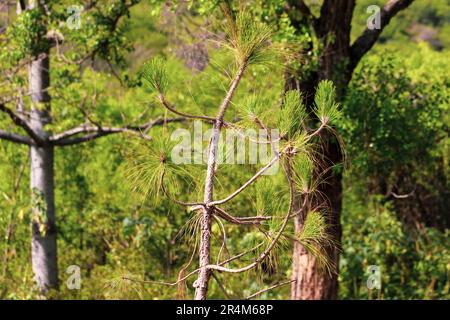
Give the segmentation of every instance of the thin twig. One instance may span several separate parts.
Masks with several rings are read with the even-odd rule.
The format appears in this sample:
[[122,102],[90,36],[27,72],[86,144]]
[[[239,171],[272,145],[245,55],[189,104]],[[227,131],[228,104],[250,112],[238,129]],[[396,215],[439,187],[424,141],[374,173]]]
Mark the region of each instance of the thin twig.
[[225,295],[229,300],[233,300],[233,298],[229,295],[227,291],[223,285],[214,272],[213,271],[212,276],[216,281],[217,282],[219,287]]
[[205,205],[210,206],[214,206],[222,204],[229,201],[235,197],[239,194],[249,186],[258,178],[272,166],[275,162],[279,160],[281,156],[280,156],[282,152],[283,153],[284,149],[279,154],[272,159],[268,164],[261,169],[252,177],[245,183],[230,195],[223,199],[210,202]]
[[269,287],[259,291],[243,299],[248,300],[249,300],[263,293],[279,287],[283,286],[287,284],[289,284],[296,281],[297,280],[291,280],[283,282],[282,282]]

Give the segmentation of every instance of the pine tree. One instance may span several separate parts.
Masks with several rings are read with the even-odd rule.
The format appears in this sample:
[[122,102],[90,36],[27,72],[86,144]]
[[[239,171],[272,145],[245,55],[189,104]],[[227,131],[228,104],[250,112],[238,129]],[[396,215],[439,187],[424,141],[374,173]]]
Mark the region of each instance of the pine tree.
[[[326,271],[332,272],[333,268],[324,248],[335,245],[326,232],[327,228],[321,203],[317,203],[315,192],[323,174],[317,147],[318,138],[323,131],[332,130],[331,124],[339,118],[338,106],[335,102],[334,85],[328,80],[319,84],[314,111],[315,115],[321,122],[320,126],[314,129],[308,127],[309,115],[302,101],[301,92],[294,90],[284,93],[281,103],[268,109],[258,101],[258,95],[248,97],[243,105],[238,105],[239,121],[228,120],[227,116],[244,77],[251,68],[263,65],[281,67],[292,58],[290,54],[295,51],[289,44],[274,42],[272,29],[254,18],[243,9],[234,15],[226,5],[222,7],[226,22],[224,26],[225,39],[219,43],[224,51],[231,52],[233,63],[234,76],[230,77],[228,88],[214,116],[190,114],[174,106],[169,100],[171,76],[163,59],[154,59],[145,64],[143,71],[144,84],[155,94],[161,106],[169,112],[194,121],[201,121],[211,126],[213,130],[208,145],[204,174],[193,174],[194,167],[176,164],[171,156],[172,146],[164,135],[149,143],[146,149],[138,145],[130,158],[129,177],[136,189],[157,201],[163,195],[175,203],[188,208],[191,215],[191,230],[194,241],[193,250],[198,259],[198,268],[187,272],[190,262],[182,271],[178,280],[173,283],[149,281],[149,282],[181,286],[189,277],[198,274],[194,284],[196,300],[206,300],[211,277],[217,278],[216,272],[238,274],[262,267],[276,256],[276,250],[290,241],[299,242],[321,262]],[[247,128],[250,124],[266,131],[266,140],[258,140],[258,144],[267,144],[272,148],[273,157],[248,180],[232,192],[222,197],[216,196],[217,180],[221,167],[219,159],[221,147],[218,140],[225,129]],[[251,248],[221,261],[220,253],[226,245],[226,230],[224,223],[257,228],[264,239]],[[244,216],[229,212],[225,207],[252,187],[256,188],[257,211],[254,215]],[[277,190],[264,174],[277,163],[281,165],[284,185],[281,189],[288,193],[288,202],[274,207]],[[174,190],[176,185],[187,179],[203,187],[203,192],[199,191],[192,194],[196,200],[184,203]],[[212,235],[212,226],[216,221],[222,231],[218,262],[212,263],[213,240]],[[296,234],[289,231],[289,222],[295,219],[302,220],[302,228]],[[226,266],[253,255],[251,262],[235,268]],[[280,137],[276,142],[269,133],[276,129],[280,130]],[[301,205],[295,206],[299,199]]]

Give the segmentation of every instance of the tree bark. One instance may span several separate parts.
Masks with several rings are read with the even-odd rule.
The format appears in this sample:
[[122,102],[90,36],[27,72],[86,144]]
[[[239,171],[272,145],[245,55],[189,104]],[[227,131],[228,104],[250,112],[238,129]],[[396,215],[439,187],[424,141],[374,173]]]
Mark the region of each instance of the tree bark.
[[[288,89],[299,89],[302,93],[307,107],[312,111],[315,93],[319,81],[330,78],[336,85],[338,97],[341,96],[351,77],[349,58],[350,58],[350,33],[352,16],[355,4],[355,0],[326,0],[321,8],[321,15],[314,23],[314,29],[318,37],[327,43],[322,54],[319,59],[319,66],[316,72],[306,79],[297,79],[295,75],[288,75],[286,85]],[[338,283],[339,247],[328,247],[328,254],[330,261],[334,268],[332,273],[328,274],[321,270],[316,259],[310,254],[305,249],[299,242],[295,242],[293,250],[292,278],[291,293],[291,300],[308,300],[337,299],[338,293]],[[322,202],[326,201],[328,205],[328,222],[330,226],[328,231],[334,240],[339,243],[341,239],[340,214],[342,203],[342,183],[341,174],[329,170],[322,179],[328,183],[321,184],[318,189],[318,194],[324,194],[322,198],[316,200]],[[321,138],[325,141],[322,146],[323,154],[322,160],[327,169],[343,160],[337,142],[324,131]],[[302,219],[299,215],[294,222],[296,234],[303,228]],[[332,41],[326,41],[326,37],[332,37]]]
[[[33,144],[30,148],[30,184],[32,195],[32,267],[38,289],[43,295],[50,289],[58,288],[57,250],[54,196],[54,153],[53,146],[47,142],[40,144]],[[50,82],[48,52],[40,54],[36,59],[31,62],[29,69],[29,82],[32,104],[30,116],[30,127],[40,136],[43,141],[47,140],[49,133],[45,131],[45,126],[51,123],[50,110],[50,97],[48,93]]]
[[[407,8],[415,0],[389,0],[381,11],[381,28],[373,30],[367,29],[351,46],[350,39],[351,24],[356,0],[324,0],[319,18],[313,18],[302,0],[289,0],[293,8],[298,8],[302,14],[307,17],[306,21],[293,21],[293,25],[300,29],[301,23],[308,23],[318,37],[326,44],[320,57],[317,71],[312,73],[307,79],[297,79],[296,74],[287,74],[286,89],[297,89],[301,91],[306,105],[311,110],[317,86],[320,80],[331,79],[336,86],[338,99],[342,99],[353,72],[360,60],[374,45],[384,28],[397,13]],[[306,252],[300,243],[295,243],[293,253],[292,280],[296,280],[291,284],[291,299],[297,300],[310,299],[338,299],[338,272],[340,248],[329,248],[328,255],[335,268],[334,272],[330,275],[322,273],[315,258]],[[328,221],[330,225],[329,232],[336,242],[340,244],[341,234],[340,214],[342,205],[342,177],[341,173],[330,170],[323,178],[327,183],[320,185],[317,191],[325,197],[317,201],[328,201]],[[323,162],[328,168],[343,161],[339,146],[333,137],[324,133],[322,137]],[[295,223],[295,232],[301,231],[302,226],[301,217]]]
[[212,271],[207,268],[210,262],[211,221],[214,208],[207,205],[214,201],[213,200],[214,181],[217,162],[217,155],[221,129],[222,129],[224,116],[227,109],[247,67],[247,60],[241,66],[232,82],[230,87],[220,107],[219,112],[214,123],[214,128],[209,145],[207,171],[205,180],[204,201],[206,205],[202,212],[201,226],[202,226],[200,243],[199,264],[200,268],[198,278],[194,283],[195,291],[195,300],[205,300]]

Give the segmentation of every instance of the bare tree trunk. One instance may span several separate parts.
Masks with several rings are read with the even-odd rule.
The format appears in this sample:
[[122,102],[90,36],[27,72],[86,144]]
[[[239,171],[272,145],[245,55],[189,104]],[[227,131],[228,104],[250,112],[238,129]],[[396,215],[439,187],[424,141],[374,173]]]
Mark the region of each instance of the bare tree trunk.
[[[30,148],[30,184],[32,195],[32,268],[35,276],[35,280],[40,291],[44,294],[50,289],[58,287],[57,253],[54,194],[54,151],[52,145],[45,143],[41,145],[32,145]],[[48,91],[50,82],[49,71],[49,60],[48,53],[42,53],[35,60],[31,62],[29,70],[29,82],[31,95],[31,99],[33,104],[30,115],[30,127],[45,141],[49,134],[45,130],[45,126],[51,122],[50,111],[50,98]]]
[[[222,103],[214,124],[214,128],[209,145],[207,171],[205,180],[204,201],[206,205],[213,201],[213,197],[214,181],[217,162],[217,155],[221,129],[222,129],[224,116],[228,106],[247,67],[247,62],[245,61],[241,66],[232,82],[229,90]],[[195,289],[195,300],[206,300],[209,280],[211,276],[211,271],[207,267],[210,262],[211,223],[213,211],[213,207],[205,207],[202,212],[201,231],[200,252],[199,262],[200,266],[199,275],[194,285]]]
[[[200,248],[199,259],[200,269],[198,278],[195,284],[195,300],[206,300],[206,295],[207,293],[209,280],[212,272],[205,267],[210,264],[210,250],[211,230],[212,208],[204,208],[202,212]],[[204,202],[207,203],[213,201],[213,185],[215,172],[217,151],[221,125],[221,120],[216,122],[209,146],[209,153],[204,198]]]

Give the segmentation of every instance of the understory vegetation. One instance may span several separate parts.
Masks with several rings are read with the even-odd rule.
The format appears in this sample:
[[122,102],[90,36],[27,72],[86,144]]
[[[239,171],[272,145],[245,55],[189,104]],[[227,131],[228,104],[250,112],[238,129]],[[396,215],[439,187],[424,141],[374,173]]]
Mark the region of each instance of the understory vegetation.
[[[208,276],[208,299],[241,299],[255,294],[258,299],[290,299],[294,242],[300,243],[319,263],[322,274],[337,274],[339,299],[450,299],[450,128],[450,62],[449,1],[417,0],[392,19],[371,51],[361,58],[342,94],[335,76],[317,82],[312,97],[285,85],[288,72],[304,79],[318,72],[323,54],[334,38],[319,39],[301,13],[284,12],[288,1],[202,1],[101,1],[97,8],[84,10],[81,29],[68,29],[63,23],[70,16],[64,8],[79,1],[46,1],[55,14],[47,15],[36,9],[17,14],[15,7],[0,11],[0,164],[0,299],[37,299],[43,292],[36,286],[32,264],[32,224],[45,225],[46,221],[36,221],[36,207],[47,209],[32,192],[30,146],[2,133],[7,132],[26,137],[29,132],[7,110],[29,117],[31,110],[43,111],[48,101],[35,101],[29,90],[28,58],[37,52],[49,52],[51,109],[47,109],[52,121],[44,126],[54,145],[54,199],[57,233],[58,288],[51,288],[44,294],[51,299],[195,299],[196,273],[202,266],[199,254],[201,231],[207,212],[217,212],[209,222],[211,241],[208,268],[220,270]],[[195,136],[195,122],[188,115],[199,118],[205,131],[220,123],[219,130],[258,129],[280,130],[281,136],[277,150],[279,165],[277,174],[257,174],[267,163],[242,165],[218,164],[204,151],[204,163],[174,164],[172,151],[183,136],[171,140],[172,133],[181,128]],[[342,174],[341,241],[331,238],[326,197],[321,196],[331,174]],[[366,28],[367,6],[387,1],[356,0],[350,37],[353,41]],[[343,160],[329,168],[323,153],[328,143],[338,145]],[[81,289],[72,290],[67,284],[73,274],[67,269],[74,264],[81,269]],[[369,266],[376,266],[380,272],[381,288],[368,289]],[[247,251],[246,255],[226,265],[233,270],[257,263],[243,273],[226,272],[220,263]],[[221,108],[240,70],[241,75],[219,121]],[[288,216],[302,211],[300,233]],[[317,17],[323,1],[305,1]],[[203,199],[208,183],[214,186],[214,198]],[[44,48],[29,40],[46,38],[51,48]],[[337,266],[330,257],[335,248],[341,253]],[[207,150],[210,139],[202,139],[199,146],[188,146]],[[56,32],[49,41],[44,27]],[[266,145],[269,155],[274,144],[272,140]],[[74,128],[82,130],[74,135],[68,131]],[[258,179],[245,185],[256,174]]]

